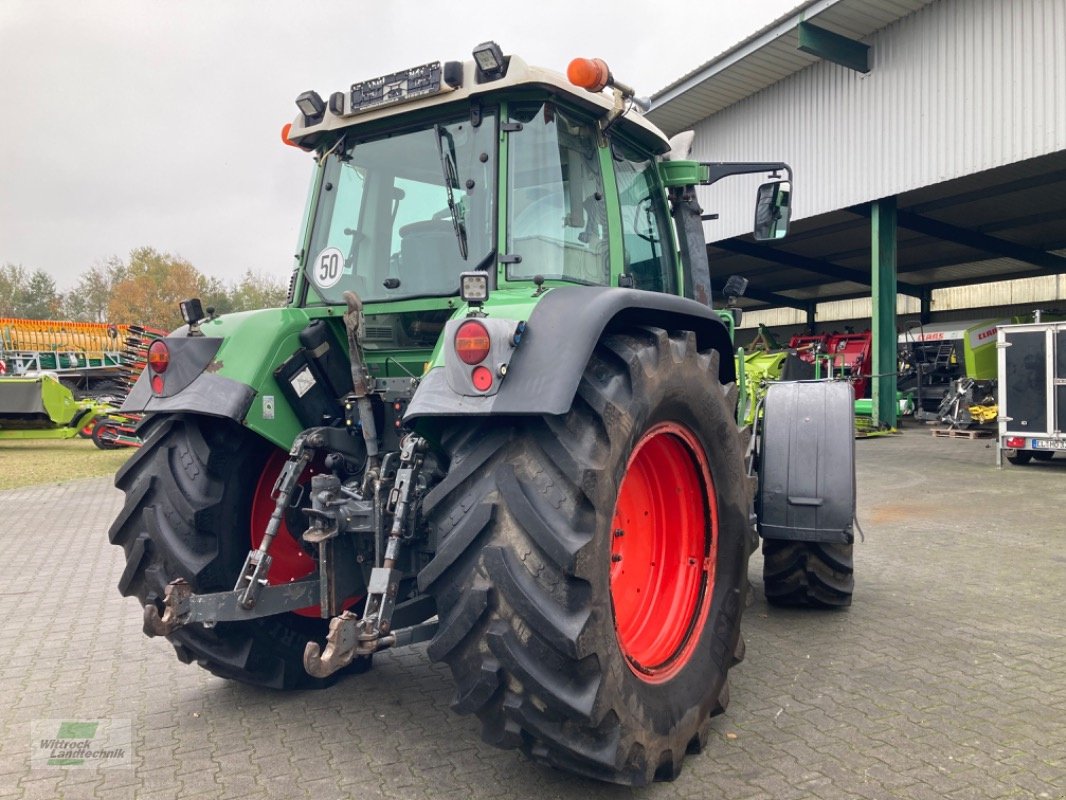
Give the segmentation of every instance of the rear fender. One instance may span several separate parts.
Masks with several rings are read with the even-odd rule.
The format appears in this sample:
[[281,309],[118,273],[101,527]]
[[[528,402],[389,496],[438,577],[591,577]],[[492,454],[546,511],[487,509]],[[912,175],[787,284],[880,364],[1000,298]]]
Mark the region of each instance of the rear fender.
[[285,307],[225,315],[200,325],[204,336],[188,336],[185,326],[165,338],[171,357],[164,379],[164,391],[158,395],[151,390],[147,369],[143,372],[120,409],[126,413],[160,414],[196,413],[231,419],[241,423],[283,448],[287,448],[303,428],[274,378],[274,370],[300,347],[298,336],[311,319],[304,309]]
[[700,349],[712,348],[720,352],[719,377],[724,384],[736,380],[732,343],[725,325],[713,310],[693,300],[659,293],[623,288],[573,286],[553,289],[541,298],[529,316],[520,345],[516,347],[498,391],[490,396],[468,396],[454,391],[446,377],[446,367],[439,362],[423,378],[403,418],[409,422],[423,417],[564,414],[569,410],[584,370],[598,341],[606,333],[636,326],[655,326],[671,330],[692,330],[696,335]]

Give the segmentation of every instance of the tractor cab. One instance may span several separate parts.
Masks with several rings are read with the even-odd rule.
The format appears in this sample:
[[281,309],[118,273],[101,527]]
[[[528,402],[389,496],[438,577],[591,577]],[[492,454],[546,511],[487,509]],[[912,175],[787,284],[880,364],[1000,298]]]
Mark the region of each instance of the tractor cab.
[[[487,42],[468,63],[434,62],[357,84],[324,100],[314,91],[299,96],[300,116],[283,132],[286,142],[316,152],[318,165],[308,213],[294,302],[302,307],[343,304],[344,291],[356,292],[373,315],[375,303],[400,304],[421,310],[454,308],[462,272],[483,271],[493,291],[547,285],[623,286],[677,294],[680,278],[665,191],[656,160],[670,149],[667,140],[635,110],[631,89],[612,87],[613,98],[603,93],[603,79],[583,89],[558,74],[534,68]],[[418,331],[385,325],[368,332],[366,346],[417,346]],[[424,328],[428,341],[440,330]]]

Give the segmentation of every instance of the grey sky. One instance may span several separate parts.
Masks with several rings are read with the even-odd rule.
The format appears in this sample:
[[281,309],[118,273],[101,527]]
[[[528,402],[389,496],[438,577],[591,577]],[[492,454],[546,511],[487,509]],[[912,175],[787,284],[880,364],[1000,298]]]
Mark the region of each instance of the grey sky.
[[329,2],[109,0],[0,0],[0,107],[4,108],[0,143],[0,262],[46,269],[64,290],[91,264],[145,245],[183,256],[205,273],[230,281],[248,268],[284,279],[290,269],[311,170],[310,157],[280,143],[280,128],[295,116],[294,97],[312,87],[325,96],[356,81],[432,60],[466,60],[473,46],[488,39],[538,65],[563,71],[573,56],[602,56],[620,79],[648,96],[792,9],[799,0],[762,0],[758,3],[716,0],[655,4],[630,0],[601,3],[548,0],[529,2]]

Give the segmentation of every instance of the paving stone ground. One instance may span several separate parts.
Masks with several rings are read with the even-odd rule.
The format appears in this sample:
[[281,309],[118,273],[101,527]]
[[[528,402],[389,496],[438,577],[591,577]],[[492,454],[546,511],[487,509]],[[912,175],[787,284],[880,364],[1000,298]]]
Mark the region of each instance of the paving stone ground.
[[[106,532],[123,499],[106,478],[0,492],[0,798],[317,798],[541,798],[767,798],[772,800],[1030,798],[1066,798],[1066,459],[998,470],[986,442],[936,439],[916,428],[896,438],[858,441],[859,517],[866,539],[856,546],[857,586],[853,608],[834,614],[769,609],[760,590],[746,613],[747,660],[732,673],[732,702],[703,754],[689,758],[679,780],[636,791],[598,784],[531,764],[515,753],[498,751],[480,743],[476,720],[450,712],[451,684],[446,668],[429,663],[424,646],[377,655],[374,669],[325,691],[286,694],[250,689],[178,662],[166,641],[145,639],[136,602],[120,597],[115,587],[123,566],[121,551],[107,543]],[[134,751],[132,768],[31,768],[31,725],[43,719],[131,719]],[[752,558],[751,579],[761,586],[761,556]]]

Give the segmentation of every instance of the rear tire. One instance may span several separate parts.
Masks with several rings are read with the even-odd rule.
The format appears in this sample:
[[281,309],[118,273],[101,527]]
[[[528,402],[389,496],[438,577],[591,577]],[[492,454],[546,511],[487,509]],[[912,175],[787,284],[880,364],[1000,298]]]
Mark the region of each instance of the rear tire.
[[1050,451],[1037,451],[1032,453],[1032,458],[1038,461],[1051,461],[1054,457],[1055,453]]
[[[443,439],[452,464],[446,478],[428,494],[423,509],[438,539],[435,557],[419,576],[419,587],[435,596],[441,623],[428,655],[449,665],[458,687],[453,709],[478,715],[483,724],[483,738],[495,746],[520,749],[535,760],[600,780],[636,785],[678,776],[685,753],[700,751],[709,734],[709,717],[723,711],[728,701],[727,671],[744,653],[739,624],[748,589],[747,562],[755,541],[750,514],[752,488],[743,468],[743,443],[733,417],[734,390],[727,393],[718,381],[718,353],[698,352],[693,334],[644,329],[608,336],[594,350],[569,413],[559,417],[457,422]],[[690,612],[673,622],[661,621],[663,638],[654,644],[624,629],[644,624],[655,634],[655,619],[633,600],[641,582],[617,577],[626,563],[682,586],[676,593]],[[683,557],[656,571],[655,551],[641,559],[641,541],[672,546],[654,535],[670,517],[663,486],[669,486],[671,504],[682,507],[688,539],[712,555]],[[628,491],[629,479],[650,464],[697,485],[701,490],[681,496],[675,484],[651,471]],[[641,488],[647,488],[660,514],[634,521]],[[622,549],[616,543],[623,519],[633,542]],[[654,447],[666,451],[643,462],[633,455]],[[648,607],[665,611],[661,598],[675,596],[659,592]],[[637,665],[642,655],[657,663]]]
[[771,605],[822,608],[843,608],[851,605],[854,586],[853,544],[833,544],[797,541],[771,540],[763,540],[764,568],[764,587],[767,600]]
[[1012,464],[1021,466],[1028,464],[1035,455],[1032,451],[1023,450],[1005,449],[1005,458]]
[[[117,472],[116,486],[126,492],[126,504],[110,529],[110,540],[125,550],[127,563],[118,585],[123,596],[136,596],[141,604],[154,603],[161,612],[166,584],[178,577],[186,579],[196,594],[232,590],[250,546],[250,511],[257,482],[275,446],[229,420],[177,414],[153,423],[142,448]],[[320,688],[331,684],[340,673],[323,680],[311,677],[303,668],[302,657],[307,640],[324,640],[328,623],[291,612],[244,622],[220,623],[210,630],[197,623],[182,627],[167,637],[184,663],[195,663],[221,677],[275,689]],[[349,671],[365,670],[368,662],[357,662]]]

